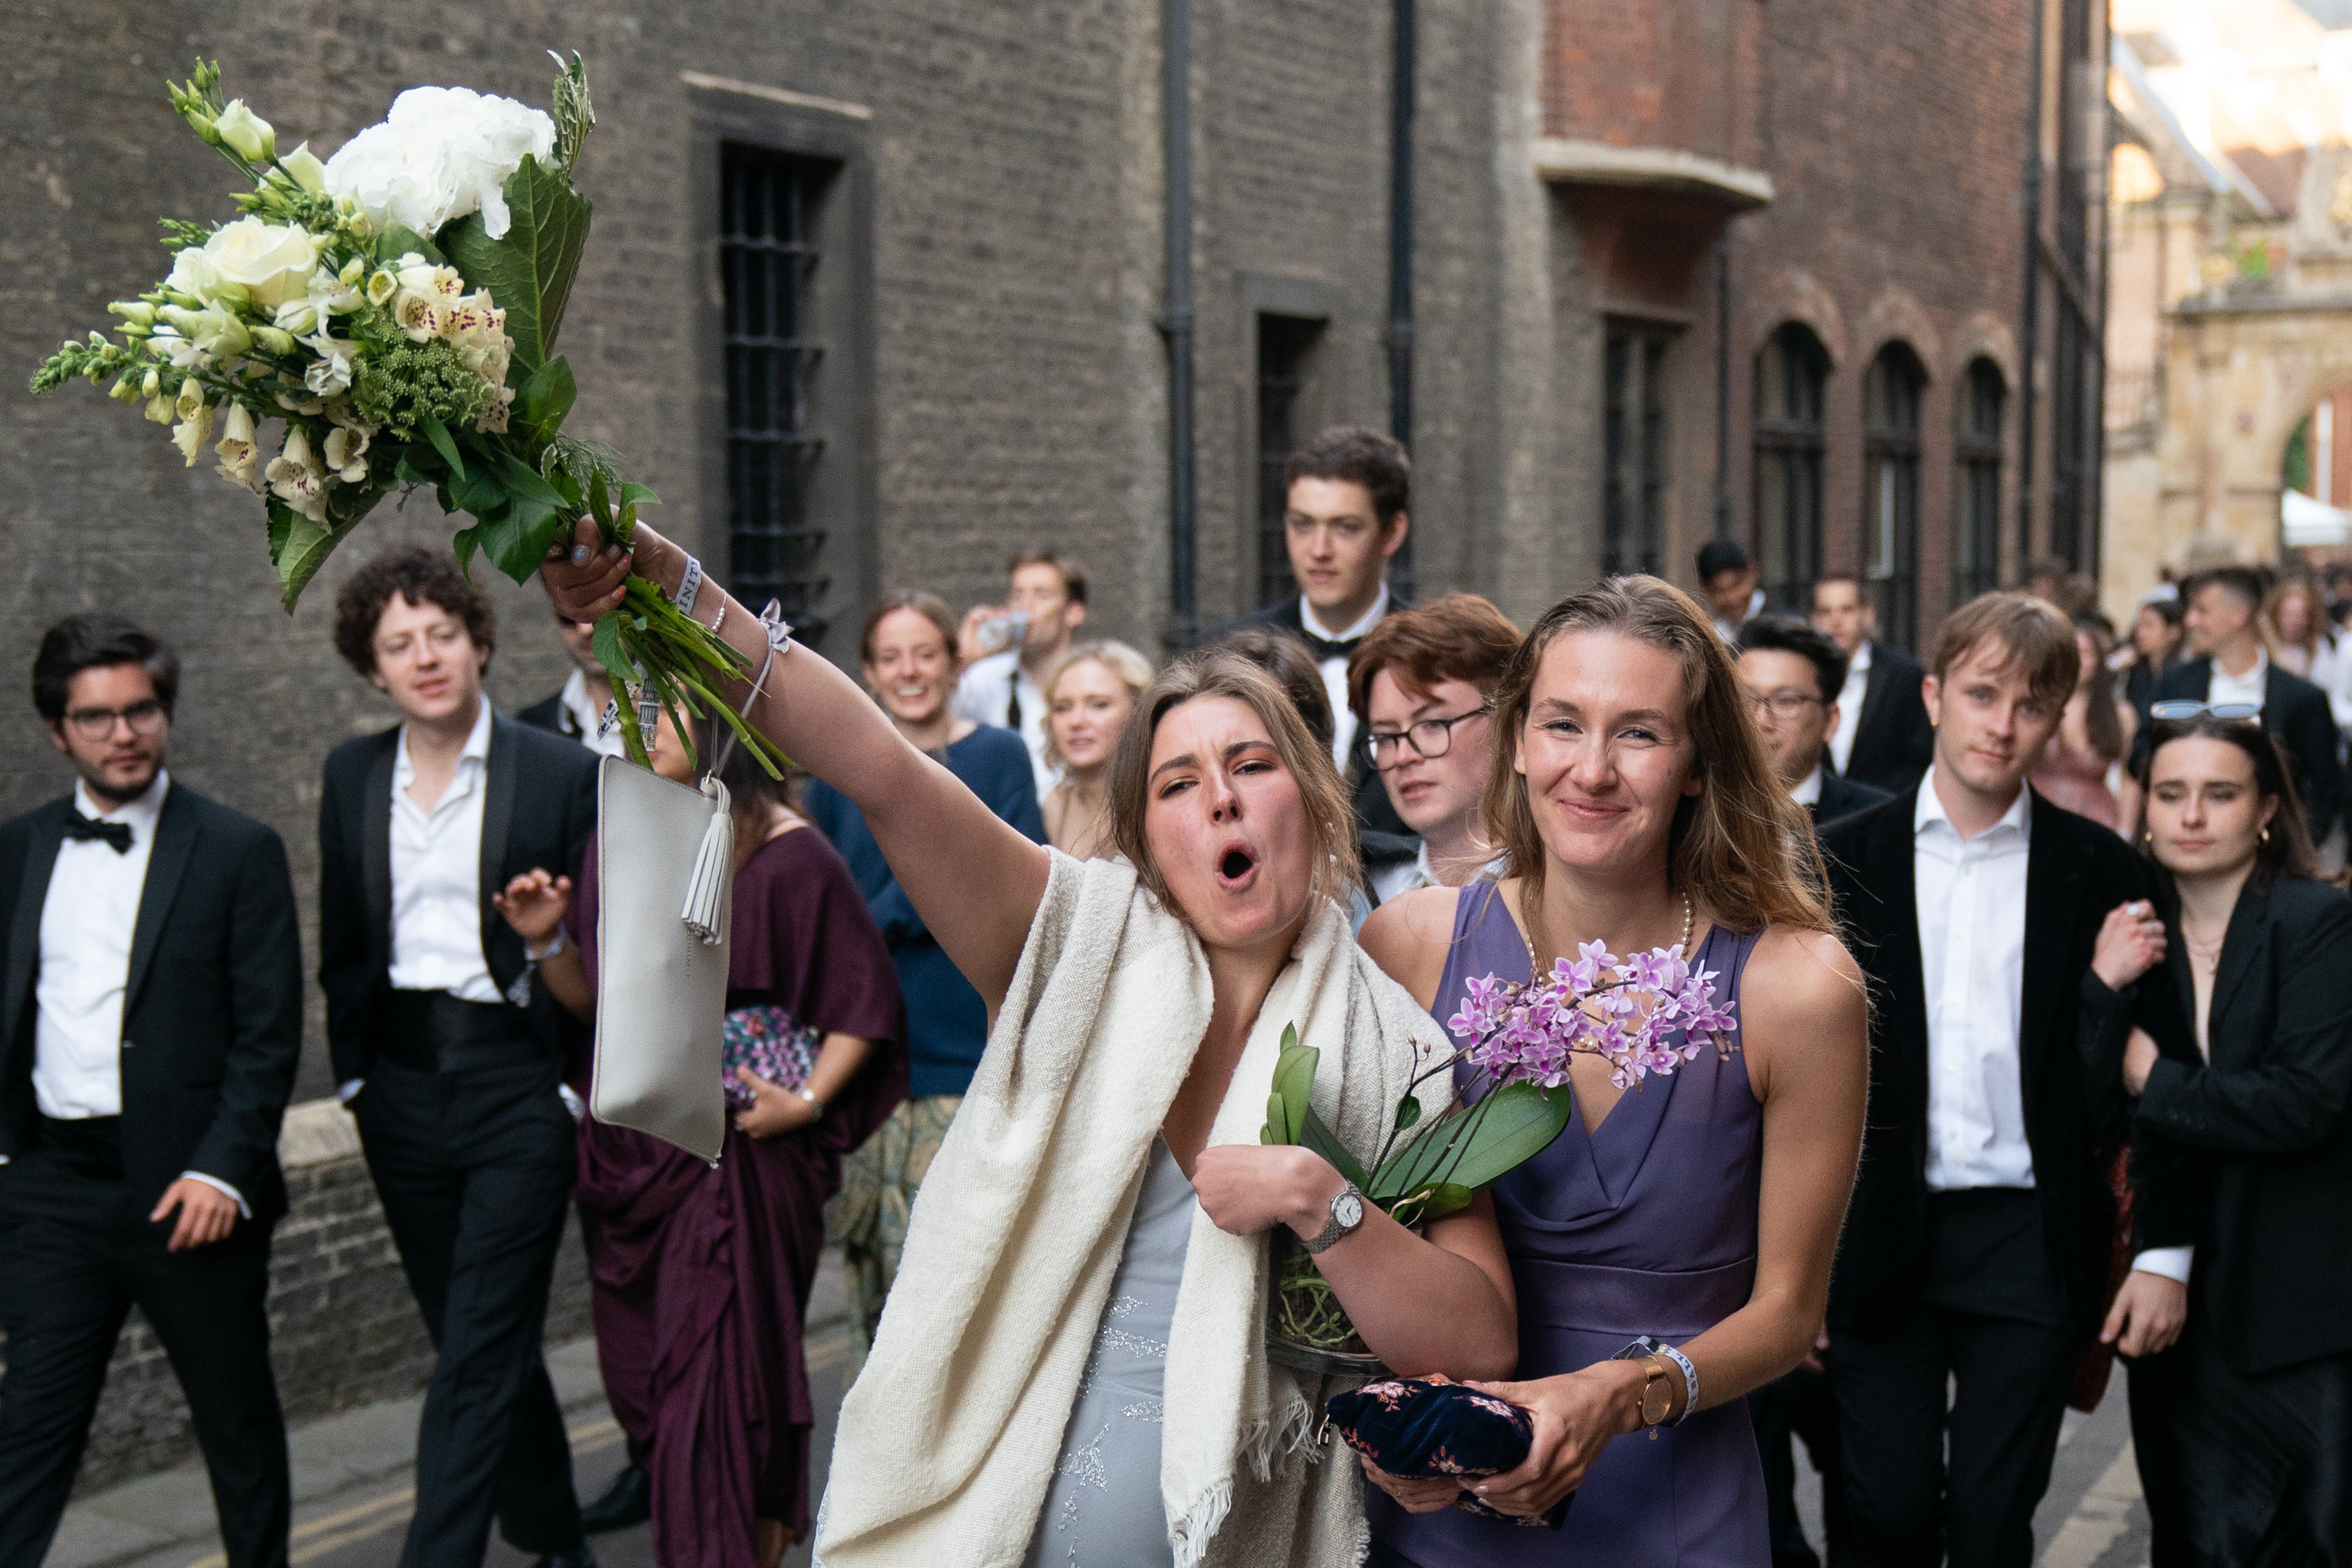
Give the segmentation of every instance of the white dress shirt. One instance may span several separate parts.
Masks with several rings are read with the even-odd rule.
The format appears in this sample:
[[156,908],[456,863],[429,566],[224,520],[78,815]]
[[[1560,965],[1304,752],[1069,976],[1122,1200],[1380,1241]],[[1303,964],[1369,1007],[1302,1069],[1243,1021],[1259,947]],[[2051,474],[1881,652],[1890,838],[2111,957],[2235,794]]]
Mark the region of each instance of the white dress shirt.
[[1928,1121],[1925,1179],[1931,1192],[1985,1187],[2032,1188],[2036,1184],[2021,1107],[2021,1026],[2031,792],[2023,788],[1998,823],[1964,842],[1935,790],[1937,773],[1932,770],[1918,790],[1915,818],[1916,901],[1927,1012]]
[[389,977],[393,988],[446,992],[467,1001],[495,1004],[504,1000],[488,968],[481,942],[480,860],[487,768],[492,725],[492,708],[484,699],[448,786],[428,811],[409,795],[416,773],[409,752],[409,729],[404,724],[397,747],[391,799],[392,947]]
[[2223,668],[2218,658],[2211,663],[2207,700],[2210,705],[2249,703],[2259,709],[2264,703],[2266,678],[2270,661],[2266,650],[2258,646],[2256,661],[2245,676],[2230,676]]
[[[146,792],[128,804],[103,809],[78,781],[73,807],[86,817],[130,825],[133,846],[123,853],[100,839],[62,840],[47,890],[40,923],[33,1089],[40,1113],[57,1120],[81,1120],[121,1115],[122,1027],[130,958],[157,824],[171,781],[161,770]],[[185,1173],[230,1196],[249,1217],[241,1193],[226,1182],[197,1172]]]
[[[1344,777],[1358,721],[1348,702],[1347,657],[1319,659],[1318,666],[1332,712],[1334,723],[1332,748],[1333,760]],[[1370,609],[1346,630],[1328,630],[1303,594],[1299,601],[1302,625],[1309,633],[1336,641],[1352,642],[1367,635],[1388,612],[1391,596],[1384,582]]]
[[1768,599],[1764,591],[1759,588],[1752,591],[1746,610],[1738,621],[1730,621],[1719,616],[1710,615],[1710,621],[1720,638],[1727,645],[1735,643],[1742,626],[1762,611]]
[[[1017,647],[974,661],[961,676],[952,704],[955,714],[971,721],[1003,728],[1016,728],[1030,755],[1036,791],[1040,801],[1058,780],[1059,770],[1047,764],[1045,749],[1047,733],[1047,702],[1020,658]],[[1021,720],[1017,727],[1008,723],[1013,699],[1018,696]]]
[[1801,805],[1811,806],[1818,803],[1822,794],[1823,775],[1822,770],[1817,763],[1805,778],[1790,789],[1790,795],[1793,801]]
[[1829,742],[1832,763],[1841,775],[1847,773],[1864,700],[1872,658],[1873,644],[1865,638],[1851,657],[1845,679],[1835,700],[1840,718]]
[[603,711],[593,704],[588,693],[583,672],[575,667],[569,676],[560,696],[561,704],[571,715],[578,727],[577,738],[583,745],[602,755],[619,757],[625,754],[625,738],[617,723],[609,734],[602,733]]

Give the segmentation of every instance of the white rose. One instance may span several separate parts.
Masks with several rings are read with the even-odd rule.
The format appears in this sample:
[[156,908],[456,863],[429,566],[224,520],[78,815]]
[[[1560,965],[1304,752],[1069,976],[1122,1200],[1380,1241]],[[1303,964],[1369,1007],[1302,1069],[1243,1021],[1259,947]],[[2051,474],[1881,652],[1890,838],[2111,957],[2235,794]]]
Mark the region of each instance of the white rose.
[[508,99],[481,95],[464,89],[426,87],[400,93],[384,122],[361,132],[334,153],[325,166],[326,187],[338,197],[350,196],[374,224],[397,223],[428,237],[447,222],[479,210],[489,238],[503,237],[511,223],[501,188],[527,153],[544,163],[554,150],[554,126],[548,115]]
[[250,216],[223,226],[206,243],[202,251],[215,279],[245,287],[257,308],[270,311],[289,300],[304,297],[318,264],[318,241],[307,231],[294,225],[276,226]]
[[215,122],[221,142],[249,163],[267,163],[275,156],[274,131],[269,123],[252,112],[242,100],[231,100]]
[[171,273],[164,281],[166,289],[200,302],[209,302],[213,287],[216,279],[210,260],[203,247],[188,247],[176,253]]
[[324,194],[326,189],[324,166],[304,142],[278,161],[303,189],[313,195]]

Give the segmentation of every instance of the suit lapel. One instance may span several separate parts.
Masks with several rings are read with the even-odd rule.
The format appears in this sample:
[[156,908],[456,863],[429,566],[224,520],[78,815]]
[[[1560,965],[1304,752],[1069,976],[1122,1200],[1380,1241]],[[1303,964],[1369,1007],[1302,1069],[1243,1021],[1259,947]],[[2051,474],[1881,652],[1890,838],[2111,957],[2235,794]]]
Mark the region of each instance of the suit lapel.
[[2072,968],[2074,940],[2086,870],[2088,846],[2069,841],[2060,826],[2056,808],[2036,796],[2031,805],[2020,1031],[2021,1097],[2030,1118],[2039,1074],[2050,1046],[2048,1033],[2053,1019],[2072,1016],[2064,1007],[2072,973],[2079,980],[2079,970]]
[[2226,932],[2214,979],[2210,1007],[2208,1016],[2208,1041],[2219,1046],[2242,1037],[2250,1042],[2257,1037],[2256,1030],[2224,1030],[2220,1025],[2248,976],[2268,965],[2272,923],[2268,919],[2268,895],[2247,891],[2239,899]]
[[502,927],[491,899],[503,889],[507,844],[516,791],[519,747],[512,721],[494,712],[485,776],[485,795],[479,852],[478,914],[479,943],[488,963],[494,936]]
[[64,816],[73,808],[70,795],[43,810],[32,825],[14,913],[5,971],[5,1016],[0,1016],[0,1039],[13,1044],[15,1032],[26,1016],[25,1004],[37,978],[39,964],[39,931],[48,889],[61,841]]
[[168,790],[159,816],[138,906],[123,1000],[124,1016],[127,1020],[138,999],[142,986],[198,835],[192,802],[176,783]]
[[[1885,693],[1890,678],[1887,668],[1887,661],[1879,656],[1879,650],[1874,642],[1872,664],[1865,677],[1865,687],[1860,712],[1856,717],[1855,745],[1860,746],[1862,735],[1870,729],[1872,722],[1885,701]],[[1853,760],[1849,753],[1849,767]]]
[[391,832],[394,805],[393,792],[396,758],[402,742],[401,731],[394,730],[391,742],[369,767],[360,810],[362,878],[374,965],[379,971],[388,971],[392,950],[392,886]]

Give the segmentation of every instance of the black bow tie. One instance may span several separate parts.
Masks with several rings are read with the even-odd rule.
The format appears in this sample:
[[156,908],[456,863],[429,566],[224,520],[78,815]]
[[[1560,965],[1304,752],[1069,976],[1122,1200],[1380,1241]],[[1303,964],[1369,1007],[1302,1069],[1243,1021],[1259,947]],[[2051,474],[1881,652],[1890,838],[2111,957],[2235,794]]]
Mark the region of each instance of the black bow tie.
[[64,836],[68,838],[89,841],[101,841],[109,845],[119,854],[128,854],[133,846],[133,830],[129,823],[92,819],[77,811],[70,811],[64,827]]
[[1302,626],[1298,635],[1319,663],[1332,659],[1345,659],[1349,658],[1362,640],[1361,637],[1346,639],[1336,639],[1321,637]]

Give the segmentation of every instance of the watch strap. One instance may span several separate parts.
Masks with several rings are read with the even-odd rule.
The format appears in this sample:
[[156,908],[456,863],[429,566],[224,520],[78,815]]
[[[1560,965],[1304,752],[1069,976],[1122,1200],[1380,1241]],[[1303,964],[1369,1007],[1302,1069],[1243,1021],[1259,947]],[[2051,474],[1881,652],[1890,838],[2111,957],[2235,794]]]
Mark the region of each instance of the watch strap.
[[[1363,1199],[1360,1192],[1351,1181],[1343,1185],[1342,1191],[1331,1199],[1329,1215],[1325,1226],[1315,1237],[1303,1239],[1302,1244],[1308,1255],[1318,1255],[1360,1226],[1363,1217]],[[1353,1223],[1343,1224],[1339,1215],[1339,1208],[1342,1201],[1351,1196],[1356,1199],[1357,1217]]]

